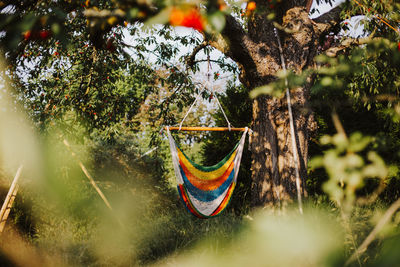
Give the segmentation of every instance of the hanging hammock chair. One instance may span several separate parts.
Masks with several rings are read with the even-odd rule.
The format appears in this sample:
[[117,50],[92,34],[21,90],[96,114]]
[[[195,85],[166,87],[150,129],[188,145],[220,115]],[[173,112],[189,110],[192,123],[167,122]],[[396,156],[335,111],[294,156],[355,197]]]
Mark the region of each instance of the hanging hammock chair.
[[[228,127],[182,127],[184,121],[204,91],[208,90],[206,86],[200,91],[180,123],[179,127],[169,126],[165,127],[168,136],[174,170],[177,181],[177,186],[179,194],[188,211],[200,218],[210,218],[219,215],[228,205],[232,196],[237,180],[244,145],[247,133],[251,134],[251,130],[247,128],[236,128],[232,127],[217,96],[213,91],[213,87],[211,84],[210,98],[215,100],[225,119]],[[178,146],[171,134],[170,130],[189,131],[242,131],[243,133],[239,141],[234,147],[230,153],[218,163],[212,166],[202,166],[193,162]],[[210,57],[208,54],[208,81],[210,84]]]
[[[193,162],[178,146],[171,134],[170,130],[178,128],[179,127],[166,127],[172,158],[173,164],[178,186],[177,186],[180,196],[186,207],[191,213],[200,218],[209,218],[220,214],[226,208],[230,201],[236,183],[244,145],[248,128],[229,128],[230,130],[244,131],[239,141],[228,155],[218,163],[212,166],[202,166]],[[228,128],[216,127],[217,132]],[[182,130],[190,130],[191,127],[180,128]],[[198,127],[191,128],[197,130],[203,130]],[[207,130],[212,130],[212,128],[204,128]]]

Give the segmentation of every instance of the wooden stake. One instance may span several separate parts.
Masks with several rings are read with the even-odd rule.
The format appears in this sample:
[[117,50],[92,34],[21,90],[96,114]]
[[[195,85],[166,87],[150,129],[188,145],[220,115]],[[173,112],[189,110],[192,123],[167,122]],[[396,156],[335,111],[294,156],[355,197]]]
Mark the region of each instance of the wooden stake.
[[[66,139],[64,139],[63,142],[64,144],[71,153],[74,158],[76,158],[78,163],[81,168],[81,169],[85,175],[89,180],[91,184],[94,188],[105,204],[109,209],[112,212],[114,212],[113,207],[112,209],[111,205],[108,200],[95,181],[86,168],[83,164],[79,159],[77,159],[76,155],[72,150],[70,145]],[[115,218],[122,228],[122,229],[126,230],[126,226],[125,225],[115,213]]]
[[[91,184],[102,199],[107,207],[111,210],[113,210],[108,200],[99,187],[93,178],[80,160],[77,160],[79,165],[86,176],[89,180]],[[64,144],[68,149],[71,152],[72,156],[76,158],[76,154],[73,152],[70,146],[70,145],[66,139],[64,139],[63,142]]]
[[12,206],[17,194],[19,187],[19,185],[16,185],[15,189],[12,194],[10,199],[6,208],[3,216],[0,221],[0,233],[2,233],[4,229],[5,225],[11,210]]
[[14,178],[4,202],[0,211],[0,233],[3,231],[5,224],[11,209],[13,203],[15,199],[16,195],[18,191],[18,184],[17,184],[21,174],[24,165],[20,165]]

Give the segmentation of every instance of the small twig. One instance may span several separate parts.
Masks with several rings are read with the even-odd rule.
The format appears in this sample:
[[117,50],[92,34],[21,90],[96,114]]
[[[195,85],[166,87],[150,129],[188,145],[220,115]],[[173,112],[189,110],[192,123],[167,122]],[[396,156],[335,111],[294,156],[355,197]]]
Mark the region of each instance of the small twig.
[[400,208],[400,198],[393,203],[385,213],[377,224],[360,246],[346,262],[345,265],[346,267],[363,253],[365,252],[369,245],[376,237],[376,236],[382,229],[386,224],[392,217],[395,212]]
[[93,47],[92,60],[92,65],[90,69],[89,75],[89,79],[87,85],[87,89],[85,93],[86,96],[89,93],[90,89],[90,87],[92,80],[94,68],[94,64],[96,63],[97,59],[97,52],[95,47]]
[[339,117],[335,109],[333,109],[332,114],[331,113],[333,123],[338,133],[341,134],[347,139],[347,136],[342,124],[340,121]]
[[373,191],[371,195],[368,197],[361,198],[357,199],[357,204],[362,205],[367,205],[373,203],[383,191],[386,187],[386,184],[385,184],[383,179],[381,179],[379,185],[377,189]]
[[382,95],[373,96],[369,97],[364,96],[362,99],[362,101],[366,102],[371,100],[380,101],[388,101],[393,102],[400,101],[400,98],[398,96],[386,94],[382,94]]
[[209,59],[211,60],[205,59],[200,59],[202,60],[197,60],[193,61],[194,65],[196,63],[206,62],[221,63],[220,61],[216,60]]
[[[340,135],[344,136],[347,141],[348,138],[345,131],[343,126],[340,120],[335,108],[334,108],[331,114],[333,123],[337,131]],[[344,182],[342,178],[340,178],[340,185],[343,189],[344,187]]]
[[154,147],[143,154],[139,157],[132,161],[135,162],[139,160],[145,156],[151,153],[157,149],[158,149],[158,146]]

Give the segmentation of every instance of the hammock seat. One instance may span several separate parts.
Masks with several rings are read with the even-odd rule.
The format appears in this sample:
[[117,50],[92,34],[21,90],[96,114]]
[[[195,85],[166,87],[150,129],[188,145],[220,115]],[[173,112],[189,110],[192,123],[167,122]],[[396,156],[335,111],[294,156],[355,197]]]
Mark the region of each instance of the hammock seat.
[[220,214],[226,208],[230,201],[233,191],[235,187],[239,170],[245,139],[248,130],[246,127],[241,138],[230,153],[218,163],[212,166],[202,166],[195,163],[187,157],[187,156],[177,145],[170,132],[169,127],[166,127],[177,184],[179,194],[186,207],[191,213],[200,218],[209,218]]

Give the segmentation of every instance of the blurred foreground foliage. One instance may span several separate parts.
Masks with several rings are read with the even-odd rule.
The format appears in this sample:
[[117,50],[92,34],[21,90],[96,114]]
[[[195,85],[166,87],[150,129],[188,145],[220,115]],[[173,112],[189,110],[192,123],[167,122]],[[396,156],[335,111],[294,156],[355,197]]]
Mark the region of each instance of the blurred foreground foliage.
[[[339,92],[339,86],[325,92],[317,83],[314,90],[314,105],[319,124],[318,140],[311,148],[314,166],[325,168],[311,170],[308,181],[311,197],[306,203],[305,215],[301,216],[290,206],[285,210],[251,210],[249,205],[250,157],[245,154],[237,190],[231,205],[222,216],[211,220],[199,220],[188,213],[180,202],[172,181],[173,177],[166,140],[158,132],[165,118],[159,116],[165,106],[158,104],[174,98],[174,92],[168,87],[141,95],[142,100],[129,121],[124,115],[126,111],[121,112],[119,118],[105,128],[79,121],[78,111],[72,108],[51,119],[37,120],[33,113],[28,120],[14,108],[11,100],[5,106],[3,88],[3,107],[1,116],[2,130],[2,159],[3,196],[21,159],[25,159],[27,171],[23,175],[20,193],[2,238],[8,241],[1,244],[1,260],[4,265],[90,266],[105,265],[132,266],[144,265],[213,266],[240,266],[247,264],[258,266],[342,266],[380,220],[387,206],[398,197],[397,174],[398,156],[392,152],[397,150],[399,139],[397,134],[396,114],[385,111],[399,103],[397,98],[381,101],[373,99],[371,106],[360,104],[358,96],[370,94],[357,87],[357,95],[351,86],[343,87],[350,91]],[[393,247],[398,244],[400,219],[397,212],[368,248],[352,265],[373,266],[396,263],[400,260]],[[225,135],[192,136],[186,140],[181,134],[178,139],[196,160],[212,164],[228,151],[237,138],[229,133]],[[244,88],[231,83],[220,99],[233,125],[248,125],[250,119],[251,101]],[[81,170],[77,160],[81,160],[111,203],[112,212],[106,207]],[[181,118],[188,107],[179,107],[174,101],[167,106],[170,112]],[[384,192],[380,198],[358,203],[363,198],[370,199],[383,182]],[[192,114],[188,117],[189,123],[208,123],[211,118],[198,118]],[[331,115],[334,109],[346,133],[340,132]],[[321,81],[326,77],[336,78],[341,73],[321,71]],[[213,116],[217,125],[225,125],[223,115],[218,113]],[[357,73],[339,78],[351,84],[357,77]],[[62,142],[65,137],[71,142],[75,158]],[[157,145],[157,149],[147,156],[149,142]],[[129,85],[142,76],[140,71],[137,76],[130,76]],[[119,129],[110,138],[110,129]],[[127,81],[121,71],[119,81]],[[199,106],[199,113],[208,107]],[[334,92],[338,94],[330,97],[325,95]],[[16,94],[11,94],[11,99],[17,99]],[[392,87],[383,84],[382,89]],[[192,145],[200,140],[200,146]],[[203,155],[195,157],[201,150]]]
[[[15,170],[23,161],[24,169],[20,191],[0,244],[0,265],[41,266],[128,266],[151,265],[206,266],[342,266],[382,218],[387,207],[400,196],[400,183],[396,166],[400,166],[399,89],[399,54],[396,42],[381,38],[332,58],[322,55],[318,57],[317,69],[300,74],[280,73],[276,82],[254,91],[252,96],[261,93],[281,97],[287,78],[290,88],[297,88],[313,75],[317,78],[312,90],[312,105],[319,127],[309,151],[313,159],[307,182],[310,197],[305,204],[305,215],[301,217],[291,205],[286,210],[251,210],[249,203],[251,177],[249,152],[245,152],[238,185],[230,207],[223,215],[212,220],[199,220],[190,215],[179,201],[174,185],[167,144],[158,131],[165,124],[174,124],[182,118],[198,89],[193,78],[181,68],[184,56],[175,61],[180,48],[200,45],[199,35],[175,36],[167,26],[152,30],[143,30],[131,46],[124,43],[124,32],[136,33],[142,30],[138,22],[155,18],[166,24],[171,11],[162,0],[141,4],[135,1],[119,1],[117,9],[110,9],[115,1],[24,1],[14,5],[0,1],[3,36],[0,45],[5,51],[8,66],[1,76],[6,83],[0,87],[0,158],[1,198],[5,194]],[[397,211],[375,238],[366,251],[350,264],[356,266],[396,266],[400,260],[397,248],[400,244],[399,215]],[[179,137],[179,141],[191,152],[190,156],[207,164],[213,164],[226,154],[237,139],[234,134]],[[234,126],[248,125],[251,118],[251,103],[246,89],[232,82],[220,100]],[[210,1],[207,13],[215,29],[222,29],[223,17],[216,1]],[[86,167],[110,202],[112,210],[106,207],[79,166],[79,160]],[[188,116],[189,124],[226,124],[220,113],[213,118]],[[155,36],[156,32],[167,41],[157,46]],[[152,4],[169,13],[153,14]],[[68,139],[75,156],[62,144],[64,139]],[[220,66],[234,72],[235,67],[220,61]],[[16,102],[28,113],[28,119],[15,106]],[[156,64],[149,64],[149,53],[157,58]],[[99,18],[99,8],[107,14],[106,18]],[[205,111],[210,107],[203,104],[197,111]],[[391,34],[382,30],[377,34],[385,37]],[[380,2],[374,8],[382,11],[383,6]],[[232,5],[238,14],[240,7]],[[145,153],[156,147],[152,154]],[[125,12],[121,17],[118,8]],[[204,97],[213,97],[205,92]]]

